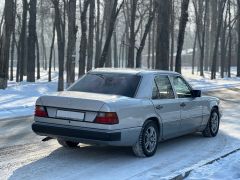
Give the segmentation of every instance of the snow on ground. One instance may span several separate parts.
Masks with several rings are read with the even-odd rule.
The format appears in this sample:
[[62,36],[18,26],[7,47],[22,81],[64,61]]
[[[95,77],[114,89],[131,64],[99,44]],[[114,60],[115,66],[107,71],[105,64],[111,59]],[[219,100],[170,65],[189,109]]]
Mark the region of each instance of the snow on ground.
[[[42,143],[18,146],[12,146],[5,149],[0,149],[0,179],[77,179],[80,177],[87,179],[168,179],[177,175],[185,170],[193,167],[197,168],[190,174],[189,179],[239,179],[239,153],[233,154],[210,165],[202,166],[204,164],[235,149],[240,147],[240,133],[239,114],[240,108],[239,104],[240,100],[239,91],[240,79],[235,77],[230,79],[209,80],[209,73],[205,73],[205,78],[201,78],[197,75],[191,75],[190,69],[183,69],[183,74],[195,88],[199,88],[206,91],[226,87],[233,87],[238,86],[238,90],[237,88],[216,92],[207,92],[211,95],[215,95],[224,99],[222,103],[224,111],[219,134],[216,138],[203,138],[199,133],[181,137],[161,143],[154,157],[141,159],[135,158],[132,154],[130,149],[117,147],[108,147],[86,146],[77,149],[67,150],[62,148],[53,140],[46,143]],[[44,73],[43,79],[34,84],[25,82],[18,84],[11,81],[7,90],[0,90],[0,117],[5,113],[5,117],[9,117],[25,115],[32,115],[34,104],[37,97],[56,91],[57,87],[57,75],[55,73],[53,82],[47,84],[47,73]],[[26,126],[27,122],[11,129],[13,121],[2,121],[3,125],[0,133],[0,137],[7,141],[12,141],[21,137],[22,141],[31,143],[35,136],[31,135],[27,136],[25,130],[30,128]],[[10,132],[18,131],[23,134],[12,135],[6,139]],[[17,119],[18,123],[22,123],[22,119]]]
[[210,91],[223,88],[227,88],[234,87],[240,85],[240,78],[238,77],[236,77],[236,69],[234,66],[231,71],[232,71],[231,78],[225,77],[226,78],[221,78],[219,73],[216,74],[216,79],[212,80],[211,79],[211,72],[204,72],[204,77],[201,77],[198,72],[197,74],[196,71],[194,75],[192,75],[191,68],[187,68],[185,67],[182,71],[183,76],[190,82],[193,87],[197,89],[201,89],[203,91]]
[[[43,71],[41,75],[41,80],[39,80],[35,83],[29,83],[25,81],[20,83],[12,82],[10,81],[6,90],[0,90],[0,119],[4,119],[9,118],[32,115],[34,111],[34,106],[36,99],[40,96],[48,94],[54,92],[56,92],[57,88],[57,72],[52,73],[52,82],[48,82],[48,71]],[[186,68],[186,66],[183,70],[183,75],[191,84],[194,88],[199,89],[203,91],[209,91],[222,88],[230,87],[234,87],[240,85],[240,78],[235,77],[236,75],[236,68],[231,69],[233,73],[231,78],[222,78],[224,79],[219,78],[219,73],[216,80],[210,80],[210,73],[205,71],[205,77],[201,77],[197,74],[193,75],[191,73],[191,68]]]
[[[113,180],[124,179],[141,180],[150,179],[154,180],[156,179],[165,180],[180,174],[186,170],[193,169],[197,169],[208,162],[213,160],[240,147],[240,124],[239,118],[240,104],[240,86],[235,88],[209,92],[207,94],[223,98],[222,103],[224,114],[220,126],[220,130],[218,136],[214,138],[203,138],[200,133],[192,134],[166,141],[160,143],[157,152],[153,157],[147,158],[137,158],[133,156],[131,148],[100,146],[92,146],[80,144],[80,148],[70,149],[61,148],[57,143],[55,139],[47,142],[38,142],[34,140],[36,135],[32,134],[26,139],[25,133],[21,135],[22,139],[29,143],[18,146],[10,146],[0,149],[0,179],[9,179],[13,180],[28,179],[80,179],[93,179],[104,180],[109,179]],[[5,134],[3,138],[12,141],[19,138],[19,134],[16,136],[9,135],[8,133],[14,131],[11,127],[13,127],[12,121],[7,120],[0,122],[2,126],[0,133],[0,139]],[[24,118],[20,119],[15,118],[13,121],[19,124],[19,131],[22,127],[30,130],[29,126],[25,127],[27,122],[22,124]],[[228,179],[228,174],[232,173],[230,167],[221,179]]]
[[5,90],[0,90],[0,119],[11,118],[13,117],[26,116],[32,115],[34,110],[34,105],[36,100],[39,96],[49,94],[47,93],[55,92],[57,88],[57,73],[53,73],[52,76],[53,82],[46,82],[48,81],[48,77],[47,72],[43,72],[45,73],[42,73],[41,80],[39,80],[35,83],[29,83],[25,81],[18,83],[11,81],[8,84],[8,88]]
[[236,152],[236,153],[230,155],[213,163],[213,164],[206,165],[196,169],[190,173],[190,174],[187,179],[187,180],[204,179],[218,180],[224,178],[225,180],[240,179],[240,152]]

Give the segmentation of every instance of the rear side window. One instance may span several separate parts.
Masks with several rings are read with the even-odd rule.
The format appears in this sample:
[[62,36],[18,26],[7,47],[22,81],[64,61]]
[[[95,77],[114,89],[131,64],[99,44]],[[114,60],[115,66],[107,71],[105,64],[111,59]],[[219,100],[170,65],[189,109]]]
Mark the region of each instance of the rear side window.
[[156,77],[155,77],[153,89],[153,97],[151,98],[156,99],[173,99],[175,98],[172,86],[171,85],[170,81],[168,77],[169,76],[158,76]]
[[126,74],[114,73],[89,73],[84,76],[76,83],[67,90],[71,91],[75,91],[86,92],[94,93],[109,94],[125,96],[130,97],[134,97],[135,94],[137,90],[139,82],[140,82],[141,76],[137,75]]

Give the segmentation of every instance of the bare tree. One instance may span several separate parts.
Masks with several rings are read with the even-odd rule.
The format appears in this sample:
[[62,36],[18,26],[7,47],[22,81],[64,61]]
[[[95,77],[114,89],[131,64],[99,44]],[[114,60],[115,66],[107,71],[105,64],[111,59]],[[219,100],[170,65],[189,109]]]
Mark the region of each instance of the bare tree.
[[[17,0],[14,1],[13,17],[13,30],[12,34],[11,47],[11,55],[10,70],[10,81],[13,81],[13,70],[15,53],[16,39],[15,31],[16,27],[16,17],[17,11],[16,13],[17,9]],[[0,28],[1,30],[1,26],[0,24]],[[0,33],[1,35],[1,31]]]
[[96,28],[95,39],[96,44],[95,47],[95,62],[94,67],[96,68],[98,65],[99,58],[101,54],[101,49],[102,45],[101,40],[103,36],[102,33],[103,35],[104,27],[104,21],[105,23],[104,19],[101,27],[100,22],[100,15],[101,17],[100,10],[100,0],[97,0],[97,11],[96,22],[96,26],[95,30]]
[[181,10],[181,15],[179,25],[178,41],[177,44],[177,53],[176,58],[175,71],[179,73],[181,73],[181,55],[184,41],[185,31],[186,26],[188,19],[188,12],[189,0],[184,0],[182,1]]
[[228,60],[227,69],[228,77],[231,77],[231,69],[232,53],[232,32],[231,17],[232,17],[231,12],[231,2],[232,1],[228,0],[228,19],[229,17],[228,21],[229,33],[228,31],[229,36],[228,34],[229,38],[228,43]]
[[[196,19],[197,29],[199,29],[195,32],[197,32],[197,37],[199,45],[200,51],[200,76],[204,76],[204,71],[203,73],[204,67],[204,63],[205,45],[205,40],[206,28],[207,14],[209,7],[209,2],[208,0],[204,1],[198,1],[198,5],[196,1],[197,0],[193,1],[195,11]],[[204,4],[205,2],[205,6]]]
[[170,52],[171,50],[170,65],[170,70],[173,71],[174,57],[174,42],[175,34],[174,36],[175,24],[175,7],[174,9],[175,4],[174,2],[176,1],[172,0],[171,1],[171,20],[170,27],[171,43],[171,48]]
[[133,68],[134,66],[134,57],[135,41],[135,23],[137,7],[138,0],[130,0],[131,4],[131,9],[130,26],[130,38],[128,56],[128,62],[127,67]]
[[12,9],[14,9],[14,1],[12,0],[5,0],[5,9],[4,24],[2,34],[0,34],[1,38],[0,36],[0,89],[4,89],[7,87],[9,62],[9,52],[10,48],[11,34],[13,30],[13,23],[14,15]]
[[238,24],[237,22],[238,26],[237,29],[238,39],[237,54],[237,77],[240,77],[240,17],[239,19],[240,15],[240,0],[237,0],[237,4],[238,6],[237,10],[238,18]]
[[30,82],[35,82],[35,53],[36,35],[36,12],[37,0],[30,0],[29,4],[30,4],[29,12],[30,16],[29,20],[28,29],[29,34],[28,37],[28,56],[27,73],[27,81]]
[[47,69],[47,57],[46,52],[45,37],[44,35],[45,31],[45,21],[44,23],[45,17],[45,7],[43,3],[46,1],[42,0],[40,2],[40,18],[41,32],[40,30],[41,35],[40,33],[41,47],[42,52],[41,55],[42,55],[41,58],[42,56],[43,67],[46,71]]
[[81,38],[80,42],[79,59],[79,69],[78,76],[80,77],[84,74],[85,74],[86,57],[87,47],[87,25],[86,18],[88,7],[90,3],[93,0],[84,0],[83,9],[81,13]]
[[[22,24],[20,36],[19,41],[19,48],[20,48],[18,59],[19,67],[18,65],[19,71],[18,69],[19,73],[19,77],[20,76],[19,80],[22,81],[23,81],[24,72],[24,68],[25,62],[24,64],[26,57],[26,31],[27,15],[27,11],[28,5],[27,0],[22,0],[23,8],[22,17],[22,21],[21,25]],[[17,78],[18,80],[18,77]]]
[[90,2],[89,19],[89,26],[88,41],[87,54],[88,54],[87,58],[88,56],[87,63],[87,71],[91,70],[93,66],[93,48],[94,32],[94,27],[95,11],[95,0],[93,0]]
[[58,91],[63,91],[64,89],[64,67],[65,43],[65,0],[64,2],[63,15],[61,14],[59,6],[60,6],[60,4],[59,0],[52,0],[54,6],[55,12],[55,22],[57,34],[58,48],[58,64],[59,68],[58,85]]
[[[37,79],[40,79],[40,60],[39,45],[38,37],[36,34],[36,40],[35,44],[36,42],[36,47],[37,61]],[[36,33],[37,35],[37,32]]]
[[168,70],[169,68],[169,43],[170,25],[171,1],[168,1],[158,0],[158,10],[157,27],[157,31],[156,50],[156,69]]
[[75,70],[76,52],[76,36],[77,32],[76,19],[76,0],[69,0],[68,3],[68,11],[67,9],[68,17],[68,35],[67,54],[66,68],[67,76],[67,86],[69,86],[74,82],[75,78]]
[[[53,25],[52,34],[52,38],[50,50],[49,65],[48,77],[48,81],[51,82],[52,80],[51,74],[52,70],[52,59],[54,46],[55,38],[55,34],[56,28],[55,19],[53,19]],[[68,68],[69,67],[65,68],[68,69]],[[67,77],[68,79],[68,76]]]
[[218,10],[218,22],[216,36],[214,48],[212,60],[211,75],[211,79],[215,79],[216,77],[217,61],[217,54],[219,43],[219,39],[221,31],[222,24],[223,20],[223,13],[225,8],[226,0],[220,0]]
[[118,2],[118,0],[114,0],[114,4],[112,10],[111,16],[110,20],[111,18],[109,29],[105,43],[101,56],[101,58],[99,62],[99,67],[103,67],[106,62],[107,58],[108,51],[114,29],[116,20],[119,13],[123,5],[124,1],[122,1],[119,7],[120,8],[117,8]]
[[196,31],[198,30],[196,27],[195,35],[193,44],[193,48],[192,61],[192,74],[194,74],[195,64],[196,49],[197,41],[197,32]]
[[157,4],[155,2],[154,5],[154,9],[152,10],[150,10],[149,17],[146,25],[145,28],[142,39],[141,40],[139,48],[137,49],[136,62],[136,67],[139,68],[140,68],[142,64],[141,59],[141,55],[145,45],[145,43],[147,36],[151,29],[152,22],[154,18],[155,13]]

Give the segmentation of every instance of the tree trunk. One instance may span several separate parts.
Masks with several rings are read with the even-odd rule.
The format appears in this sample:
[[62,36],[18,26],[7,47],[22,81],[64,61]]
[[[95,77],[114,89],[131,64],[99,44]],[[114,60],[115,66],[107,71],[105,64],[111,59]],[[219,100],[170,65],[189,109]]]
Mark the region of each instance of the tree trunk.
[[[10,81],[13,81],[13,74],[14,58],[15,52],[16,38],[15,34],[16,18],[16,12],[17,4],[17,0],[14,1],[13,17],[13,28],[12,35],[11,50],[11,59],[10,74]],[[0,27],[1,29],[1,24]],[[1,32],[0,34],[1,36]]]
[[[40,79],[40,58],[39,47],[39,43],[37,35],[36,36],[36,40],[35,44],[36,42],[36,47],[37,61],[37,79]],[[35,33],[37,34],[36,31]]]
[[20,45],[20,59],[18,59],[19,63],[19,71],[20,81],[23,81],[24,71],[25,68],[24,67],[26,56],[26,31],[27,15],[27,11],[28,5],[27,0],[22,0],[23,5],[22,20],[22,24],[20,38],[19,37]]
[[[198,5],[196,1],[193,1],[195,12],[196,17],[197,37],[200,50],[200,59],[199,66],[200,76],[204,76],[204,64],[205,46],[205,42],[206,28],[206,24],[208,12],[209,6],[209,1],[203,1],[198,1]],[[204,6],[204,2],[205,2],[205,8]]]
[[29,13],[30,15],[28,29],[29,34],[28,37],[28,48],[27,73],[27,81],[30,82],[35,82],[35,51],[36,33],[36,12],[37,0],[30,0],[29,5],[30,3]]
[[[237,27],[238,40],[237,53],[238,51],[237,56],[237,77],[240,77],[240,18],[238,18]],[[237,13],[239,17],[240,15],[240,0],[237,0],[237,4],[238,6]]]
[[156,69],[167,70],[169,69],[169,43],[170,37],[169,39],[170,29],[170,19],[171,5],[171,1],[168,1],[158,0],[158,14],[157,33],[156,52]]
[[41,0],[40,3],[40,12],[41,12],[40,16],[41,32],[40,31],[41,35],[41,39],[42,55],[43,67],[46,71],[47,69],[47,63],[46,48],[45,43],[44,30],[45,28],[44,23],[45,13],[43,7],[43,2],[45,1]]
[[95,11],[95,0],[92,0],[90,4],[89,19],[89,24],[88,41],[88,47],[87,51],[88,55],[87,58],[87,71],[90,71],[92,69],[93,65],[93,48],[94,32],[94,27]]
[[124,2],[123,0],[118,9],[117,8],[118,0],[114,0],[114,4],[112,9],[110,24],[109,29],[106,40],[103,50],[102,55],[101,53],[101,58],[99,62],[99,67],[103,67],[106,62],[109,49],[109,47],[111,40],[115,25],[116,20],[119,13]]
[[101,51],[100,36],[100,0],[97,0],[97,11],[96,26],[95,41],[96,42],[95,47],[95,62],[94,67],[96,68],[98,65],[99,55],[100,57]]
[[145,43],[147,36],[149,33],[151,29],[151,25],[154,18],[155,12],[155,7],[153,11],[154,12],[150,12],[148,21],[145,27],[144,34],[143,32],[143,37],[142,37],[140,45],[137,51],[136,60],[136,66],[137,68],[141,68],[142,63],[141,61],[141,57],[143,49],[144,49]]
[[[210,11],[209,4],[207,9],[206,7],[206,31],[205,29],[206,33],[206,39],[205,48],[204,63],[204,70],[207,71],[208,71],[209,67],[210,50]],[[209,3],[211,2],[206,2]]]
[[[48,77],[48,81],[51,82],[52,80],[51,74],[52,70],[52,57],[54,45],[55,39],[55,31],[56,27],[55,20],[54,20],[52,32],[52,40],[50,50],[49,65]],[[65,68],[68,69],[68,68],[69,67]]]
[[220,58],[221,62],[221,68],[220,75],[221,73],[221,78],[224,78],[225,62],[226,56],[226,52],[227,52],[225,48],[227,47],[225,47],[226,39],[226,31],[227,25],[226,18],[224,23],[223,23],[224,25],[222,26],[221,35],[221,42],[220,40],[221,47],[221,51],[220,49],[221,55],[221,60]]
[[84,0],[84,5],[81,15],[81,38],[80,42],[79,59],[79,72],[78,76],[80,77],[85,74],[86,57],[87,47],[87,27],[86,16],[89,4],[90,4],[91,0]]
[[[59,68],[58,83],[58,91],[63,91],[64,89],[64,58],[65,52],[64,54],[65,49],[65,17],[63,17],[64,20],[62,20],[62,15],[61,17],[59,6],[59,1],[57,0],[52,0],[54,6],[55,12],[55,22],[57,34],[58,48],[58,64]],[[65,12],[64,11],[63,16],[65,16]],[[64,4],[64,10],[65,8],[65,2]]]
[[21,55],[20,42],[17,44],[16,42],[17,46],[17,63],[16,78],[16,82],[19,82],[20,80],[20,64],[21,62],[20,61],[21,57],[20,59]]
[[156,47],[156,39],[155,41],[156,37],[155,39],[156,33],[156,17],[153,21],[152,34],[152,54],[151,52],[152,56],[152,61],[151,65],[152,69],[155,69],[156,59],[156,53],[155,55]]
[[181,73],[181,55],[184,41],[185,31],[186,26],[188,19],[188,12],[189,0],[184,0],[182,1],[181,10],[181,15],[179,25],[179,30],[177,46],[177,52],[176,59],[175,70],[176,72]]
[[174,63],[173,64],[174,58],[174,36],[175,38],[174,33],[174,31],[175,27],[174,29],[175,21],[175,13],[174,4],[175,6],[174,0],[170,0],[172,1],[171,4],[171,28],[170,32],[171,36],[171,50],[170,65],[170,70],[173,71],[173,65]]
[[222,0],[219,2],[218,17],[218,23],[215,42],[213,54],[213,57],[211,71],[211,79],[216,79],[217,62],[217,55],[219,43],[219,39],[221,31],[221,29],[223,18],[223,14],[226,2],[226,0]]
[[[114,7],[114,0],[105,0],[104,3],[105,1],[104,14],[104,18],[106,21],[105,25],[105,29],[106,33],[109,32],[111,24],[111,17],[110,15]],[[105,67],[112,67],[112,49],[111,40],[108,46],[108,51],[106,59]],[[107,40],[107,37],[106,38]]]
[[231,7],[230,9],[231,5],[230,7],[231,2],[229,0],[228,3],[229,7],[228,11],[229,19],[228,21],[229,25],[228,23],[229,29],[229,38],[228,45],[229,43],[228,48],[229,48],[228,51],[228,59],[227,70],[228,76],[230,79],[231,75],[231,63],[232,59],[231,61],[232,57],[232,33],[231,18]]
[[132,68],[134,68],[134,58],[135,42],[135,20],[136,16],[137,4],[138,0],[131,0],[131,10],[130,27],[130,38],[128,56],[128,63],[127,67]]
[[14,9],[14,1],[12,0],[5,0],[5,22],[3,29],[2,34],[0,34],[1,38],[0,45],[0,89],[4,89],[7,88],[9,61],[9,53],[10,47],[11,35],[13,28],[13,24],[14,15],[12,9]]
[[214,47],[215,40],[216,36],[217,28],[218,16],[218,12],[217,8],[218,0],[212,0],[210,1],[211,9],[211,22],[210,39],[210,55],[209,64],[211,69],[213,55]]
[[[76,52],[76,36],[77,32],[76,21],[76,0],[72,0],[68,2],[68,35],[67,54],[66,70],[67,74],[67,86],[70,86],[73,82],[74,84],[75,76],[75,70]],[[54,43],[51,47],[53,48]],[[50,63],[49,64],[50,66]]]
[[114,66],[115,68],[119,67],[118,58],[117,42],[117,34],[116,27],[115,25],[114,38]]
[[[194,74],[195,64],[195,57],[196,51],[197,37],[197,33],[196,31],[195,35],[193,47],[193,51],[192,60],[192,74]],[[197,32],[197,29],[196,30]]]

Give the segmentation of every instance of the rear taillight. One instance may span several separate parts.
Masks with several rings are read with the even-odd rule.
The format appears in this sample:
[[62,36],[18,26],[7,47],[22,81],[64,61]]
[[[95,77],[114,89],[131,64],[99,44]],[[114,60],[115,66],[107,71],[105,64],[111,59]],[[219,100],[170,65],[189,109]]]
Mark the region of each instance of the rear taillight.
[[95,123],[104,124],[110,124],[110,125],[114,124],[118,124],[119,122],[117,114],[114,112],[100,112],[102,113],[98,113],[97,117],[95,119]]
[[35,110],[35,116],[40,117],[48,117],[48,114],[44,106],[42,106],[36,105]]

